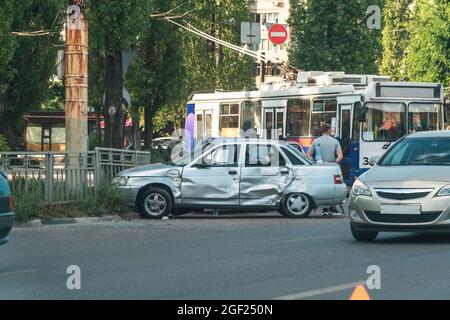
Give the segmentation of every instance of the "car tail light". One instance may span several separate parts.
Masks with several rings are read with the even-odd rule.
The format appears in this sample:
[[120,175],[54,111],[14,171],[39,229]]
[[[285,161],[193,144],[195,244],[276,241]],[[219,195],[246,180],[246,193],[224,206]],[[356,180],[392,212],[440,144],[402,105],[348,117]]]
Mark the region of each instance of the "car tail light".
[[343,178],[342,175],[335,175],[334,178],[334,184],[338,185],[343,184],[344,184]]
[[12,210],[13,210],[14,206],[13,208],[13,198],[12,194],[9,198],[9,209]]

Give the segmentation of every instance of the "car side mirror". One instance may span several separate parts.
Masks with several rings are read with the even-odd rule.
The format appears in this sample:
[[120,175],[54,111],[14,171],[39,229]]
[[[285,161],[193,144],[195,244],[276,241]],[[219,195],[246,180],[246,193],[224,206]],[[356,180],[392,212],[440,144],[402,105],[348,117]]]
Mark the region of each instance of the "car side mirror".
[[371,157],[369,160],[369,165],[371,166],[375,166],[378,162],[380,158],[381,157],[377,156],[375,157]]

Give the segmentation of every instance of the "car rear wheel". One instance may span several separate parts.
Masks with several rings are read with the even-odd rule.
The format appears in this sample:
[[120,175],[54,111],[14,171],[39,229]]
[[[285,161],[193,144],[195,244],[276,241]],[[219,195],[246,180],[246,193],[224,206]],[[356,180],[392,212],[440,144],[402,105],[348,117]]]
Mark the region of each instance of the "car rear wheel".
[[280,208],[281,213],[285,216],[291,218],[305,218],[309,216],[314,208],[314,203],[311,197],[305,194],[301,193],[294,193],[288,195],[282,200]]
[[356,229],[352,224],[351,226],[351,231],[353,236],[355,240],[359,241],[370,242],[374,241],[377,237],[379,233],[375,231],[368,231],[360,230]]
[[144,219],[160,219],[163,217],[168,216],[172,212],[173,208],[173,202],[172,198],[169,193],[165,190],[160,188],[149,188],[142,193],[140,197],[138,205],[140,217]]

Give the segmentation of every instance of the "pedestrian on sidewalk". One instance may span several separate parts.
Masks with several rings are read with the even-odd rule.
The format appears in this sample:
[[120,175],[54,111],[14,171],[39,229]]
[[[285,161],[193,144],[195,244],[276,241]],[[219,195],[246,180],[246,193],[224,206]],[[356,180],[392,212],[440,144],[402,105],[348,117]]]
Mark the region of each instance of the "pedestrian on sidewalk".
[[[332,129],[330,125],[325,122],[322,126],[322,136],[314,141],[307,153],[308,157],[312,159],[318,163],[334,163],[339,165],[343,158],[343,153],[342,148],[338,140],[331,136],[332,134]],[[323,215],[341,215],[335,207],[328,208],[323,208]]]

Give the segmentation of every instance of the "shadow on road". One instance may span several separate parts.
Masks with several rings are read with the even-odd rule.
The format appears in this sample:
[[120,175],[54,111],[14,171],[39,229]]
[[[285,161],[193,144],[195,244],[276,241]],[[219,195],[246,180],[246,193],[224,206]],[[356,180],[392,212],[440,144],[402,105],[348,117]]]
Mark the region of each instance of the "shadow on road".
[[380,238],[373,243],[376,244],[396,244],[406,245],[429,244],[440,244],[445,245],[450,244],[450,234],[438,233],[408,233],[387,237],[383,237],[383,233]]
[[288,218],[276,212],[257,213],[253,212],[237,212],[223,212],[216,216],[213,215],[212,212],[196,213],[184,215],[173,216],[171,219],[180,220],[220,220],[224,219],[228,220],[239,219],[257,219],[290,220],[338,220],[336,219],[345,220],[347,216],[323,216],[319,213],[315,213],[311,214],[308,218],[301,218],[297,219],[293,218]]

